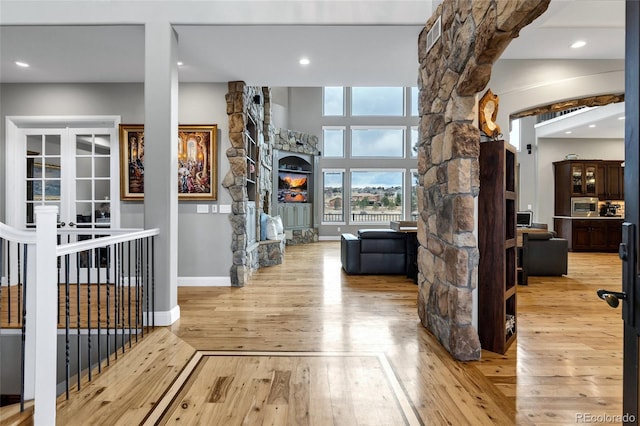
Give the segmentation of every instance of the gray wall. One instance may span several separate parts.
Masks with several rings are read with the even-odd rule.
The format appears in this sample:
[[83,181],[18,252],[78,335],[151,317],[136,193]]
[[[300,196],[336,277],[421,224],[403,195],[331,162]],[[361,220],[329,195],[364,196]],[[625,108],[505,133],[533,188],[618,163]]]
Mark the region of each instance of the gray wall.
[[[196,214],[196,204],[232,204],[228,193],[220,184],[229,168],[225,153],[229,146],[225,96],[227,90],[227,84],[181,84],[179,90],[179,124],[218,124],[218,202],[179,201],[179,224],[178,277],[228,277],[232,261],[230,248],[231,242],[231,228],[227,214]],[[0,166],[3,183],[5,170],[5,117],[17,115],[25,116],[38,115],[120,115],[122,124],[138,124],[144,122],[144,93],[142,84],[1,84],[0,89]],[[144,226],[144,206],[142,202],[121,201],[121,224],[123,228]],[[6,199],[4,183],[0,187],[0,220],[4,221],[4,215]]]

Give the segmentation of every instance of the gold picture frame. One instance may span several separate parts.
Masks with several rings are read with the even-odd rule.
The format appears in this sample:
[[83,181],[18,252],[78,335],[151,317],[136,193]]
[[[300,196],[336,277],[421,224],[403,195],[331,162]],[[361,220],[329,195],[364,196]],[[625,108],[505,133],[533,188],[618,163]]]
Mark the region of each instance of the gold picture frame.
[[[178,162],[176,169],[176,176],[178,180],[178,192],[179,200],[217,200],[217,125],[180,125],[178,131]],[[144,200],[144,125],[138,125],[120,124],[120,187],[122,200]]]

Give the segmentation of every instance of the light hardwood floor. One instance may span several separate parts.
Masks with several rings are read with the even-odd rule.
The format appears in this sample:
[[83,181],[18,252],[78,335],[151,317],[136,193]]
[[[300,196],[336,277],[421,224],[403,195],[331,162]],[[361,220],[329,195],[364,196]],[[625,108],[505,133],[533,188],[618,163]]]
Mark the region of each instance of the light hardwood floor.
[[530,277],[528,286],[518,287],[518,338],[505,356],[483,351],[481,362],[455,362],[418,320],[416,304],[417,286],[402,276],[348,276],[340,269],[339,242],[323,242],[311,245],[287,247],[284,264],[259,270],[244,288],[179,287],[180,320],[169,328],[152,333],[137,365],[93,381],[78,397],[59,405],[58,424],[129,424],[142,422],[168,424],[431,424],[475,425],[482,424],[575,424],[579,414],[616,415],[621,414],[622,334],[621,309],[613,310],[595,296],[596,288],[620,289],[621,267],[616,254],[570,254],[568,277]]

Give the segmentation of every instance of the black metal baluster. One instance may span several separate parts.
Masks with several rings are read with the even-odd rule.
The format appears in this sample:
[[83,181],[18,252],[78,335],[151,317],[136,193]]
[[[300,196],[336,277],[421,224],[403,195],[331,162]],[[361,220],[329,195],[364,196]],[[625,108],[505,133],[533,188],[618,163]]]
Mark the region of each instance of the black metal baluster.
[[76,300],[77,306],[76,310],[77,316],[76,322],[77,338],[77,367],[78,377],[77,381],[78,385],[78,391],[82,390],[81,389],[81,322],[81,298],[80,273],[81,269],[80,264],[80,254],[79,251],[76,255]]
[[[27,287],[27,245],[23,244],[24,256],[24,269],[23,273],[24,281],[22,288],[25,293],[22,299],[22,320],[21,343],[21,380],[20,403],[20,411],[24,412],[25,392],[25,365],[26,343],[26,329],[27,307],[26,308],[27,295],[26,291]],[[21,247],[19,243],[17,247]],[[18,254],[21,253],[19,249]]]
[[125,302],[124,298],[125,294],[124,289],[125,285],[124,268],[125,270],[124,261],[124,243],[120,243],[121,247],[121,253],[120,251],[121,261],[121,286],[120,290],[121,318],[120,323],[121,329],[121,333],[122,353],[124,354],[126,350],[125,347],[125,321],[126,323],[125,314]]
[[11,291],[11,245],[12,244],[8,243],[7,250],[7,296],[8,304],[7,308],[8,318],[8,324],[12,324],[11,315],[11,306],[12,304]]
[[151,296],[152,302],[152,329],[156,328],[155,327],[155,237],[152,237],[151,245],[152,251],[152,261],[151,265],[152,281],[152,298]]
[[[18,276],[17,287],[18,294],[17,295],[17,301],[18,313],[21,313],[22,284],[21,257],[21,251],[22,243],[16,243],[17,251],[17,272]],[[18,316],[18,323],[19,325],[22,319]]]
[[110,279],[111,259],[111,251],[113,247],[109,246],[106,251],[106,313],[107,317],[106,324],[106,333],[107,355],[107,366],[111,365],[110,364],[111,345],[110,344],[110,319],[111,321],[110,312],[110,289],[111,283]]
[[128,327],[129,335],[128,333],[129,343],[129,348],[133,347],[132,346],[132,329],[131,306],[131,283],[132,279],[131,270],[131,241],[127,241],[127,252],[128,254],[127,258],[128,272],[127,270],[128,278],[127,299],[128,323]]
[[2,323],[2,279],[4,276],[4,267],[5,265],[3,256],[5,251],[4,248],[5,244],[5,240],[2,238],[0,238],[0,327]]
[[98,373],[101,373],[101,274],[100,272],[102,267],[101,258],[102,249],[98,247],[97,251],[98,255],[97,262],[97,341],[98,363]]
[[145,283],[146,287],[145,296],[145,307],[147,315],[146,322],[147,332],[150,325],[150,320],[149,297],[149,241],[149,236],[145,240],[146,248],[145,252],[146,256],[146,263],[145,261],[146,269],[146,276]]
[[65,379],[66,400],[69,399],[70,375],[70,329],[71,325],[70,312],[70,281],[69,277],[70,261],[70,256],[68,253],[65,257]]
[[140,288],[141,284],[139,266],[139,240],[136,240],[134,244],[135,246],[135,285],[136,283],[135,289],[135,336],[136,344],[138,341],[139,319],[139,305]]
[[88,348],[87,352],[88,370],[88,380],[91,381],[92,379],[92,348],[91,325],[91,270],[92,262],[94,261],[95,249],[91,249],[86,251],[86,262],[87,284],[87,332]]
[[144,268],[145,264],[145,250],[144,241],[142,238],[139,242],[140,246],[141,262],[141,269],[140,300],[140,312],[141,334],[141,338],[144,338],[145,327],[144,308],[145,287],[146,283]]
[[[61,284],[60,286],[61,280],[61,270],[62,266],[61,262],[61,258],[57,258],[57,270],[58,274],[57,285],[57,321],[59,325],[61,321]],[[61,243],[61,236],[59,233],[57,236],[57,244],[60,245]]]
[[117,339],[118,335],[119,313],[119,289],[118,285],[120,276],[120,249],[119,244],[114,245],[115,254],[116,269],[114,273],[114,326],[114,333],[115,357],[117,360],[118,354]]

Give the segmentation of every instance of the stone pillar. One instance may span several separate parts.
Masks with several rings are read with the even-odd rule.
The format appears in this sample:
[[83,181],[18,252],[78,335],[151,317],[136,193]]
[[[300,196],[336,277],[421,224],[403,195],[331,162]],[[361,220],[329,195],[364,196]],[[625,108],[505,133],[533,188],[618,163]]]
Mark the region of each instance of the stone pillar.
[[[479,255],[474,234],[474,198],[479,194],[479,171],[478,164],[480,135],[477,127],[476,94],[485,88],[490,78],[492,65],[519,31],[546,10],[550,0],[444,0],[427,23],[419,38],[419,62],[420,116],[418,162],[419,183],[418,190],[419,289],[418,312],[423,325],[430,330],[457,360],[478,360],[481,349],[477,331],[472,324],[473,305],[472,293],[476,286]],[[441,19],[441,36],[427,52],[427,34],[439,18]]]

